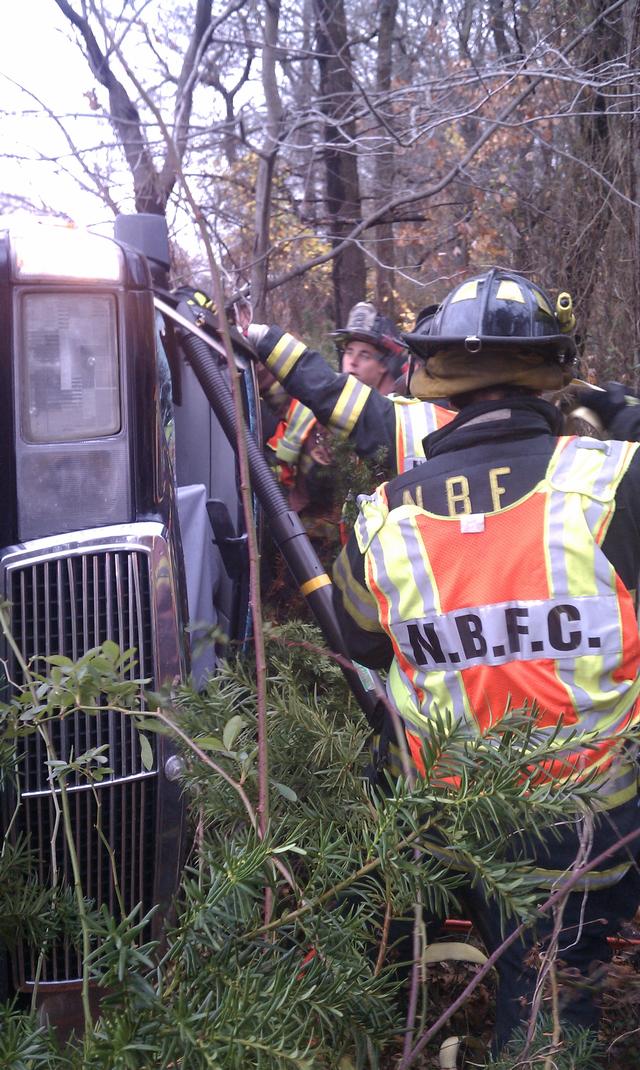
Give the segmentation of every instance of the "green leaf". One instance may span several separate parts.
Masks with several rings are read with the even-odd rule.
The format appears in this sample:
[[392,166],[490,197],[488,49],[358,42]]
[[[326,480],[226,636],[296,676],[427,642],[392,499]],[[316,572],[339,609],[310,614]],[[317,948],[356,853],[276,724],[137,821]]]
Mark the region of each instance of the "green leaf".
[[166,735],[171,735],[171,729],[154,718],[153,714],[148,715],[143,711],[134,717],[134,722],[139,731],[144,730],[145,732]]
[[160,709],[166,702],[166,696],[161,693],[150,690],[144,690],[144,697],[145,701],[151,710]]
[[154,758],[152,749],[148,738],[143,733],[139,733],[140,746],[141,752],[141,758],[144,768],[148,771],[152,769],[154,764]]
[[223,751],[227,750],[222,740],[214,736],[205,736],[195,740],[197,746],[203,750],[218,751]]
[[292,852],[303,856],[307,856],[307,851],[294,843],[289,843],[273,849],[273,854],[282,854]]
[[111,640],[105,640],[102,645],[102,649],[106,657],[113,663],[120,657],[120,649],[118,645]]
[[279,794],[289,801],[294,802],[298,801],[297,795],[293,789],[284,784],[275,781],[271,781],[272,786],[279,792]]
[[487,956],[473,945],[460,942],[439,941],[429,945],[424,952],[423,958],[426,963],[431,963],[447,961],[457,961],[475,963],[483,966],[487,961]]
[[224,746],[227,750],[231,750],[235,741],[242,730],[246,722],[244,718],[239,715],[234,715],[226,724],[223,733],[223,740]]

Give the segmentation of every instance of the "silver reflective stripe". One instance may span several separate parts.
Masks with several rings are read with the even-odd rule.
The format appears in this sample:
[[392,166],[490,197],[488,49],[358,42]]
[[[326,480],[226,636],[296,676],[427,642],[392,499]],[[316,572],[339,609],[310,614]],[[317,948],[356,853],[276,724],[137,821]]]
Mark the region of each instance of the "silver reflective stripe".
[[[398,639],[403,615],[400,592],[389,576],[380,539],[374,537],[369,548],[373,564],[376,582],[385,596],[389,615],[388,631],[397,653],[401,652],[414,671],[414,680],[410,680],[405,668],[397,661],[395,666],[399,679],[406,688],[411,706],[422,719],[433,713],[434,697],[428,681],[434,667],[421,670],[410,648],[403,647]],[[433,607],[435,616],[436,595],[422,557],[422,541],[417,531],[414,517],[406,516],[396,521],[397,532],[402,538],[406,549],[403,557],[408,561],[410,574],[421,577],[420,594],[423,605]],[[465,717],[468,704],[465,700],[462,681],[454,666],[437,666],[437,670],[444,670],[441,685],[450,692],[452,708],[457,716]]]
[[614,492],[613,490],[617,472],[623,454],[622,443],[613,443],[602,465],[600,472],[592,485],[592,499],[585,509],[585,518],[594,537],[606,513],[610,510]]
[[[422,554],[424,552],[422,539],[418,532],[415,517],[402,518],[397,527],[405,544],[412,576],[421,575],[420,595],[424,605],[432,608],[435,615],[436,605],[440,603],[428,572],[424,565]],[[453,711],[461,718],[466,719],[468,704],[465,700],[462,680],[457,671],[457,666],[437,666],[444,671],[442,684],[450,694]],[[415,685],[419,690],[419,695],[424,696],[422,703],[423,707],[430,690],[428,683],[430,670],[421,669],[416,659],[403,650],[408,661],[415,667]],[[393,616],[390,620],[390,626],[396,643],[399,647],[399,627],[404,618]]]
[[[557,672],[581,715],[580,728],[585,731],[595,730],[601,724],[603,716],[602,701],[594,703],[595,696],[592,690],[587,691],[579,684],[577,658],[586,654],[603,656],[597,683],[599,693],[609,696],[610,709],[614,709],[630,686],[630,682],[615,683],[611,675],[619,666],[623,640],[615,580],[615,571],[595,541],[597,529],[611,506],[618,470],[627,448],[623,442],[599,443],[593,440],[578,439],[567,442],[557,457],[557,462],[550,475],[547,517],[548,531],[547,543],[553,593],[558,598],[565,598],[568,603],[576,602],[569,592],[570,584],[566,557],[576,551],[565,531],[567,503],[573,495],[581,495],[581,512],[593,540],[594,568],[588,576],[596,590],[595,599],[610,610],[603,620],[609,636],[601,649],[575,650],[572,657],[557,659]],[[593,469],[594,457],[588,457],[590,480],[585,479],[583,461],[585,449],[598,451],[600,463],[599,471]],[[616,607],[616,619],[614,623],[612,606]],[[617,726],[609,725],[607,731],[614,731]]]
[[[620,647],[620,634],[617,599],[611,593],[606,599],[599,596],[567,597],[543,600],[519,600],[467,608],[442,614],[433,613],[428,617],[406,620],[397,615],[389,624],[398,638],[400,647],[409,659],[431,671],[452,668],[458,671],[479,665],[494,666],[512,662],[545,659],[563,660],[596,653],[613,667],[617,666]],[[425,604],[433,604],[433,593],[420,587]],[[422,583],[428,584],[428,577],[422,573]],[[417,564],[414,551],[412,565]]]
[[328,422],[329,427],[335,430],[350,433],[353,429],[357,418],[371,392],[371,388],[349,375]]
[[[366,505],[358,521],[361,550],[366,550],[389,615],[386,627],[398,655],[390,677],[395,699],[412,728],[417,730],[445,701],[455,715],[476,728],[461,672],[476,667],[512,666],[516,675],[518,661],[549,661],[567,693],[562,707],[573,700],[579,723],[561,728],[558,741],[567,748],[565,757],[587,742],[576,737],[590,733],[613,735],[622,727],[640,687],[628,679],[617,683],[612,679],[622,660],[623,638],[620,608],[613,568],[597,545],[584,513],[596,493],[600,500],[592,518],[597,528],[608,511],[629,450],[628,444],[594,445],[588,461],[579,442],[563,440],[551,461],[544,490],[547,557],[551,590],[550,597],[461,608],[447,613],[439,612],[439,594],[433,583],[427,553],[416,521],[421,512],[408,505],[394,509],[387,539],[383,515],[365,520]],[[504,674],[504,694],[494,698],[507,704],[509,673]],[[505,710],[494,710],[499,718]]]
[[374,504],[378,504],[378,497],[375,495],[359,495],[357,501],[359,508],[359,512],[354,527],[356,538],[361,552],[365,552],[369,543],[369,522],[366,515],[365,503],[370,502]]
[[[601,800],[605,800],[612,796],[625,794],[629,798],[634,796],[634,789],[638,784],[638,767],[635,760],[635,756],[626,749],[622,752],[622,757],[618,756],[614,758],[611,766],[599,777],[594,778],[590,783],[596,804]],[[599,809],[608,809],[611,803],[609,803]]]
[[403,470],[408,471],[415,467],[416,462],[415,453],[414,428],[412,420],[408,410],[408,406],[401,406],[401,413],[402,433],[404,441],[404,455]]
[[310,409],[298,404],[294,409],[283,435],[276,447],[276,456],[287,463],[296,463],[305,440],[316,419]]
[[[267,365],[274,375],[278,376],[280,375],[285,376],[291,369],[295,363],[296,350],[299,350],[298,356],[304,352],[304,346],[295,338],[285,334],[267,359]],[[275,349],[279,350],[277,356],[274,355]]]
[[[561,597],[567,596],[569,581],[566,560],[567,549],[570,553],[573,548],[565,546],[566,536],[564,525],[565,491],[556,489],[553,480],[557,474],[560,479],[571,472],[576,453],[567,445],[560,455],[548,491],[546,520],[547,526],[546,544],[550,571],[551,591],[554,596]],[[574,656],[557,663],[557,672],[577,710],[587,711],[593,706],[591,696],[577,684],[575,677],[576,661]]]
[[425,460],[423,445],[423,439],[437,427],[434,412],[434,406],[428,403],[399,403],[395,405],[404,447],[404,460],[402,470],[404,472],[409,471]]

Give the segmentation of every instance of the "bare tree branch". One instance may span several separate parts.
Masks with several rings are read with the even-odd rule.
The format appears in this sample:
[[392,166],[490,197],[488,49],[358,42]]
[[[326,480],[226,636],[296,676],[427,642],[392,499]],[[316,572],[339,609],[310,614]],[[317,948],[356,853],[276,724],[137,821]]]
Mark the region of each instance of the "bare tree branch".
[[65,16],[78,30],[84,42],[89,66],[99,83],[109,92],[109,117],[123,149],[134,183],[136,209],[141,212],[163,213],[166,203],[162,201],[157,172],[148,146],[138,110],[124,87],[112,71],[106,56],[101,50],[87,18],[77,13],[66,0],[54,0]]

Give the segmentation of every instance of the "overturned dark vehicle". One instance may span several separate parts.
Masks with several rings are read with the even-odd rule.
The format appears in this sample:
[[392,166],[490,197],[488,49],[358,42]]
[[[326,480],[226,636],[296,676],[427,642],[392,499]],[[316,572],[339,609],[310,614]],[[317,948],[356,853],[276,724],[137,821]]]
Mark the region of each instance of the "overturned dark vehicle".
[[[168,290],[169,246],[163,218],[130,215],[116,221],[116,239],[55,227],[37,226],[23,233],[0,232],[0,387],[4,401],[0,432],[0,597],[10,624],[1,652],[5,695],[25,684],[25,666],[53,656],[77,660],[107,641],[135,653],[135,674],[153,690],[193,674],[197,683],[215,669],[217,653],[213,644],[191,659],[189,620],[214,628],[241,649],[251,630],[246,543],[235,448],[237,432],[225,352],[212,314]],[[135,726],[116,710],[78,711],[49,725],[51,749],[63,763],[96,747],[105,750],[108,771],[97,784],[71,775],[66,779],[74,844],[84,895],[117,917],[139,907],[142,916],[155,906],[152,936],[158,936],[180,878],[184,819],[179,759],[166,736],[152,734],[145,762]],[[259,403],[250,349],[240,334],[232,331],[253,492],[271,533],[333,650],[344,649],[331,606],[329,582],[298,518],[282,496],[261,453]],[[24,841],[36,862],[40,884],[51,886],[56,871],[64,888],[73,884],[68,843],[56,824],[58,786],[50,779],[45,742],[36,732],[20,739],[13,785],[3,785],[2,808],[5,835]],[[36,993],[45,1020],[77,1022],[83,969],[82,952],[62,940],[39,949],[26,943],[0,951],[1,992]],[[379,693],[370,673],[345,666],[345,676],[370,720],[375,721]]]
[[[4,641],[2,653],[8,679],[20,686],[25,676],[21,664],[59,654],[76,660],[107,640],[136,652],[136,673],[153,688],[185,677],[191,668],[188,618],[213,625],[232,640],[244,640],[249,626],[247,574],[235,455],[180,349],[176,333],[156,309],[149,260],[127,243],[64,228],[37,226],[21,234],[0,233],[0,294],[2,325],[0,377],[4,405],[0,431],[0,589],[16,648]],[[85,895],[114,912],[158,905],[157,926],[177,887],[182,856],[183,806],[176,758],[166,737],[150,735],[154,760],[143,763],[136,729],[121,714],[112,711],[67,717],[49,727],[53,752],[64,761],[107,743],[108,774],[96,785],[71,777],[66,781]],[[3,791],[4,822],[12,837],[23,837],[37,862],[40,880],[47,885],[54,867],[70,883],[70,858],[63,834],[54,832],[55,808],[42,735],[35,733],[22,739],[16,761],[18,789]],[[20,945],[2,958],[5,989],[30,991],[36,983],[43,1003],[54,1009],[82,979],[81,951],[53,945],[42,957],[36,948]],[[253,370],[238,338],[237,360],[248,427],[256,429],[259,416]],[[152,227],[155,271],[167,269],[168,247],[160,219]],[[193,665],[199,680],[216,665],[212,645]],[[144,239],[145,219],[134,221]]]

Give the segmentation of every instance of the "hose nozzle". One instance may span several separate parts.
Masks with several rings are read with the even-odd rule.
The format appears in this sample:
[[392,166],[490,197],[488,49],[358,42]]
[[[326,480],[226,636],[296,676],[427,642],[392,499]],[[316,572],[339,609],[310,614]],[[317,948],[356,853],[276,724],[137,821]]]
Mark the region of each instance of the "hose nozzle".
[[571,295],[567,292],[561,292],[558,296],[556,303],[556,315],[563,333],[568,333],[574,329],[576,325],[576,321],[573,312],[573,303]]

